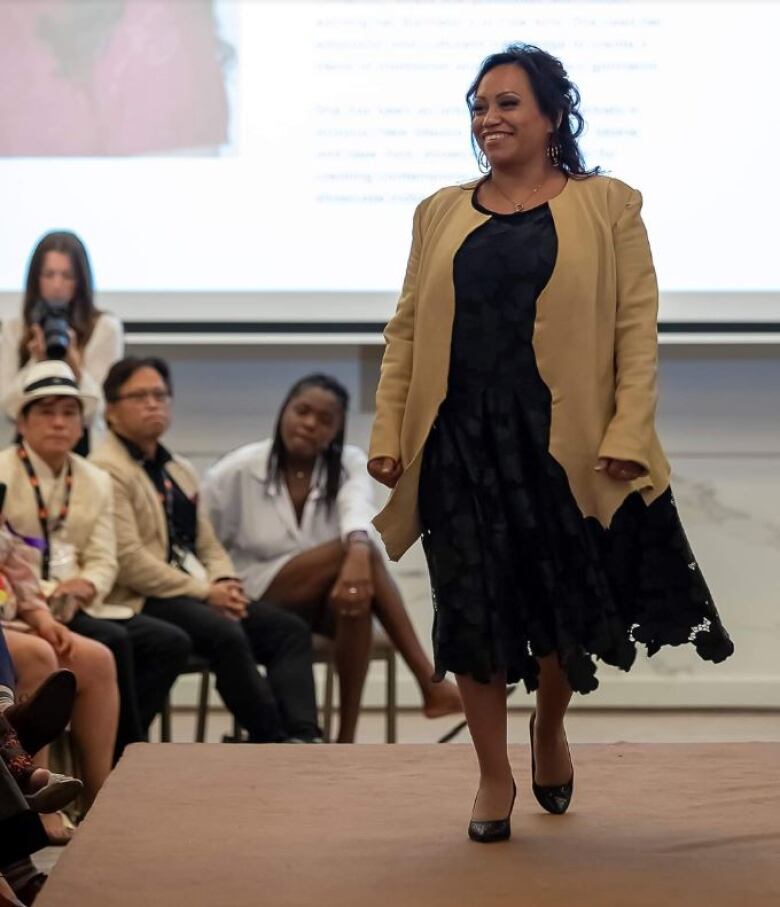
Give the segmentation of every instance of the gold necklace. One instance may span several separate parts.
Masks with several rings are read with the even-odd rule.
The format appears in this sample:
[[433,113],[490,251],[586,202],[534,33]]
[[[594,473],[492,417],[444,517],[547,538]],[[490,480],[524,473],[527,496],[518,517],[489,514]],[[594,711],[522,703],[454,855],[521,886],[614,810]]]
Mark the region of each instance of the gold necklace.
[[522,202],[516,202],[511,198],[491,179],[491,182],[498,193],[502,195],[513,207],[515,213],[519,213],[525,210],[528,203],[531,199],[541,188],[547,182],[547,177],[545,177],[529,194]]

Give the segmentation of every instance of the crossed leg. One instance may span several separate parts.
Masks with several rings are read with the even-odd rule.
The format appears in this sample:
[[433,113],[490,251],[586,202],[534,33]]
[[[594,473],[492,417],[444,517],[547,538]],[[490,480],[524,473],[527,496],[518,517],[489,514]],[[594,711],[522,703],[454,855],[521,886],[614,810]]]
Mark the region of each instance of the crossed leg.
[[[84,788],[84,799],[87,809],[91,805],[111,769],[119,706],[114,661],[110,651],[102,644],[73,633],[74,648],[71,657],[59,659],[49,643],[32,633],[10,631],[6,637],[18,677],[17,691],[21,698],[30,694],[58,667],[67,668],[75,674],[77,682],[77,693],[71,717],[71,733],[77,752]],[[48,763],[48,747],[35,756],[35,764],[45,768]]]
[[[334,659],[339,677],[340,709],[339,742],[350,742],[354,739],[371,648],[371,612],[359,617],[345,616],[329,605],[329,594],[340,573],[346,552],[344,544],[338,538],[305,551],[289,561],[278,573],[267,590],[264,598],[277,604],[299,610],[318,626],[318,618],[332,631],[334,639]],[[390,575],[380,553],[372,546],[371,568],[374,591],[372,610],[415,677],[423,698],[424,713],[429,717],[437,717],[461,711],[461,701],[456,687],[448,682],[436,684],[432,682],[433,667],[421,645],[409,618],[397,586]]]

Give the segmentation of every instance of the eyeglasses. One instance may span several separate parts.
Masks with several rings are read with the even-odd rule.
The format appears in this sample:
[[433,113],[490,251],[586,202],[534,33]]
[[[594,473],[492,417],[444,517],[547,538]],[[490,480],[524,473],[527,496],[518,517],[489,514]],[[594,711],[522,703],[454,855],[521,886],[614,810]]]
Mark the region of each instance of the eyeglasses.
[[164,404],[169,402],[171,398],[171,394],[166,390],[156,390],[141,390],[127,393],[122,395],[118,395],[115,399],[117,402],[122,401],[129,401],[140,404],[147,402],[149,400],[157,403]]

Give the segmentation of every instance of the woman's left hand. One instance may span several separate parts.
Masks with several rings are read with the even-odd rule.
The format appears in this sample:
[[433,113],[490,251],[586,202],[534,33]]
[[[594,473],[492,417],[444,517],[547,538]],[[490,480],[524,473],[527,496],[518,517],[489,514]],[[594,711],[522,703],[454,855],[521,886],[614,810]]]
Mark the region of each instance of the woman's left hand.
[[65,361],[72,370],[77,381],[81,379],[82,359],[81,351],[79,350],[77,338],[74,331],[71,329],[68,331],[70,340],[65,355]]
[[329,595],[331,603],[340,615],[348,617],[362,617],[369,611],[374,594],[370,548],[366,545],[354,545],[349,548],[345,556],[340,573]]
[[598,471],[603,471],[611,478],[618,481],[632,481],[646,474],[646,469],[640,464],[634,461],[611,458],[599,458],[598,462],[595,468]]
[[24,619],[41,638],[48,642],[59,656],[66,659],[70,657],[73,651],[74,641],[73,635],[67,627],[55,620],[48,610],[38,609],[26,612]]

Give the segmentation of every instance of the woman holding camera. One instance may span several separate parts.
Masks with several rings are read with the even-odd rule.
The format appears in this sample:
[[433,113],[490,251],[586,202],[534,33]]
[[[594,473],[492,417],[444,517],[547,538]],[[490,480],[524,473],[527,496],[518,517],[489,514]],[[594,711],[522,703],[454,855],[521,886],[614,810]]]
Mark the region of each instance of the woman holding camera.
[[101,386],[110,366],[122,357],[124,348],[122,325],[118,319],[95,308],[91,267],[85,246],[72,232],[50,232],[41,239],[33,252],[28,269],[21,317],[3,321],[0,342],[0,398],[6,414],[12,419],[29,368],[37,362],[46,359],[64,359],[76,376],[82,391],[100,401],[95,409],[84,413],[87,429],[76,451],[83,454],[88,453],[90,428],[93,434],[103,429]]

